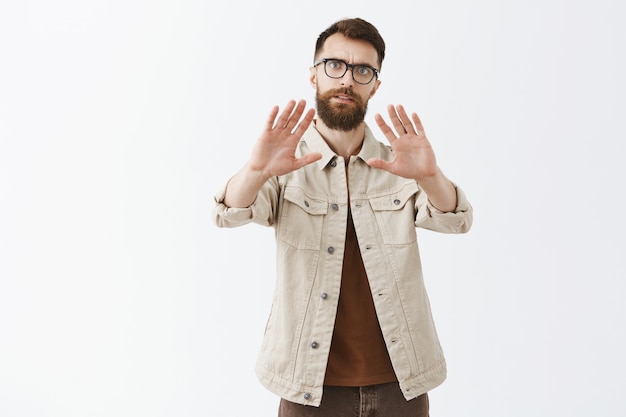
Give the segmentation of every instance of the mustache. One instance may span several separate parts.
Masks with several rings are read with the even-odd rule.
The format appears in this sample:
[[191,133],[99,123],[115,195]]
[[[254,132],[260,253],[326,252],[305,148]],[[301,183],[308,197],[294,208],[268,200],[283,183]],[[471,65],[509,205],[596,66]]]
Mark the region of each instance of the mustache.
[[329,91],[330,94],[334,96],[335,95],[346,95],[352,98],[356,96],[351,88],[346,87],[342,87],[344,88],[334,89]]
[[335,96],[340,95],[344,95],[348,96],[356,102],[361,104],[363,100],[362,100],[360,96],[354,92],[352,88],[346,87],[341,88],[333,89],[327,91],[323,93],[322,98],[329,99]]

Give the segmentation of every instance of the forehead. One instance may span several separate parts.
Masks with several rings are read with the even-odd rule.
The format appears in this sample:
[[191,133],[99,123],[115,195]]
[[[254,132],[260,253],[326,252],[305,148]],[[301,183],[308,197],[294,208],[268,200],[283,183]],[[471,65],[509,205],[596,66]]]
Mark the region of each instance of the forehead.
[[369,42],[348,38],[342,34],[336,33],[327,38],[320,52],[319,58],[335,58],[344,60],[349,63],[368,64],[377,68],[378,58],[376,50]]

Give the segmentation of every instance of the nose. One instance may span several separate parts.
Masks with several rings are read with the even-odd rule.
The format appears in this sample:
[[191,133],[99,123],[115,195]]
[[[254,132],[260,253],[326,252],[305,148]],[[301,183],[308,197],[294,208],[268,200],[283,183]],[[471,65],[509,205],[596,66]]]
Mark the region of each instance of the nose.
[[353,68],[349,66],[341,79],[341,85],[343,86],[352,87],[354,83],[353,74],[352,72]]

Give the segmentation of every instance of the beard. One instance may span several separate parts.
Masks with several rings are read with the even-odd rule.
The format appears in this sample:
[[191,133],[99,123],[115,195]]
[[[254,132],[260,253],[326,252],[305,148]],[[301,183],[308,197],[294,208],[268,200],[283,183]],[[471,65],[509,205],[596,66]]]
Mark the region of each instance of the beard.
[[[361,97],[357,95],[349,88],[341,88],[329,90],[323,93],[316,91],[316,103],[318,115],[327,127],[337,130],[344,131],[349,131],[353,130],[363,122],[367,111],[367,101],[363,101]],[[347,95],[353,99],[353,104],[335,103],[331,101],[333,97],[339,95]]]

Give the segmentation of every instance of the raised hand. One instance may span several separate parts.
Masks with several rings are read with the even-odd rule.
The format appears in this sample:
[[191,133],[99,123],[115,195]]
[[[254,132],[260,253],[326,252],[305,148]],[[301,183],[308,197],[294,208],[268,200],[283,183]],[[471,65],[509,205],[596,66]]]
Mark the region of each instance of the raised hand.
[[254,147],[247,167],[254,171],[260,172],[263,178],[269,178],[275,176],[283,175],[298,169],[321,158],[321,153],[310,153],[297,158],[295,152],[298,142],[314,118],[315,110],[311,109],[304,113],[306,104],[304,100],[297,101],[290,100],[278,117],[279,109],[276,105],[270,113],[263,131]]
[[233,177],[228,183],[224,199],[224,204],[230,207],[247,207],[254,202],[260,189],[269,178],[289,173],[322,158],[320,153],[311,153],[296,158],[295,152],[300,139],[312,121],[316,110],[310,109],[304,114],[306,104],[304,100],[297,102],[291,99],[280,114],[277,105],[271,111],[261,135],[255,144],[249,160],[242,170]]
[[375,115],[375,121],[390,144],[393,151],[393,161],[372,158],[366,162],[371,166],[382,169],[397,175],[418,180],[436,175],[438,171],[436,159],[433,149],[425,134],[422,124],[417,114],[413,112],[410,119],[402,105],[394,106],[390,104],[387,108],[392,125],[397,133],[393,131],[380,114]]
[[396,134],[378,113],[375,117],[376,122],[390,144],[393,151],[393,160],[389,161],[373,158],[367,161],[370,166],[382,169],[399,176],[415,179],[426,193],[431,204],[443,211],[454,211],[457,204],[456,190],[453,184],[446,178],[438,167],[435,155],[431,145],[426,136],[421,121],[416,113],[412,113],[411,118],[409,118],[403,106],[388,105],[388,111],[391,122],[397,133]]

